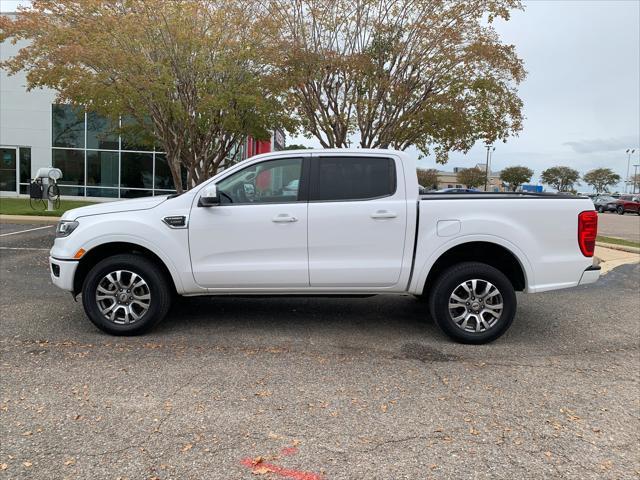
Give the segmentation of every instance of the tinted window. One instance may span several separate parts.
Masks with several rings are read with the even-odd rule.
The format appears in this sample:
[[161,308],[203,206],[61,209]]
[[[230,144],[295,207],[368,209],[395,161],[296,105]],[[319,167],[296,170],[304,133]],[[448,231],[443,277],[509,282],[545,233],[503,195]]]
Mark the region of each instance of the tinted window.
[[243,169],[218,183],[217,188],[220,193],[220,198],[222,203],[244,204],[249,203],[285,203],[297,201],[301,178],[302,166],[302,159],[286,159],[267,161],[255,164]]
[[117,152],[91,151],[87,151],[87,167],[86,184],[93,186],[117,187],[119,175],[118,170],[119,159]]
[[[61,169],[64,177],[57,183],[64,185],[84,185],[85,181],[84,175],[85,159],[84,150],[60,150],[54,149],[52,153],[53,167]],[[74,192],[77,190],[69,189],[69,192]],[[68,193],[74,195],[78,193]]]
[[392,195],[395,191],[396,185],[395,165],[393,160],[388,158],[362,157],[323,157],[314,160],[314,181],[312,181],[312,200],[362,200]]
[[56,104],[52,106],[52,146],[57,147],[80,148],[84,148],[85,144],[85,129],[84,110],[67,104]]
[[[153,153],[144,153],[122,152],[121,157],[121,172],[120,183],[121,187],[134,188],[152,188],[153,176]],[[150,195],[151,191],[143,194],[133,193],[127,191],[127,197],[145,195]],[[125,196],[123,192],[121,196]]]
[[31,148],[26,147],[22,147],[19,149],[19,153],[20,173],[20,183],[29,183],[30,179],[31,171]]
[[109,120],[93,112],[89,112],[87,115],[87,148],[92,149],[105,149],[116,150],[119,148],[119,144],[117,130],[118,127],[117,122],[115,125]]

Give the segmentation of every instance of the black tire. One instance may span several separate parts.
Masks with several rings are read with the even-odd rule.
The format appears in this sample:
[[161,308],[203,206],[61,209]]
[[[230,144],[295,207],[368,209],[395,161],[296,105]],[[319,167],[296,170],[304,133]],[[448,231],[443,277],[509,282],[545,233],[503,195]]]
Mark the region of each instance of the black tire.
[[604,208],[603,206],[599,206],[597,210],[598,210],[599,213],[604,213]]
[[[502,336],[513,322],[517,307],[517,301],[513,286],[508,278],[500,271],[486,264],[477,262],[463,262],[450,267],[441,274],[430,288],[429,305],[431,315],[438,325],[449,337],[458,342],[468,344],[482,344],[490,342]],[[470,332],[460,327],[453,319],[449,309],[450,296],[464,283],[474,279],[489,282],[495,286],[502,297],[502,310],[499,316],[491,326],[480,332]],[[464,315],[465,308],[461,308]],[[484,287],[488,286],[485,282]]]
[[616,210],[619,215],[624,215],[625,212],[624,207],[620,206],[618,206]]
[[[140,255],[130,254],[121,254],[109,257],[96,264],[89,272],[84,281],[82,289],[82,302],[86,313],[91,322],[101,330],[112,335],[123,336],[137,335],[147,332],[163,319],[169,310],[172,298],[172,291],[169,286],[168,281],[161,269],[152,261]],[[96,297],[96,293],[99,285],[107,275],[118,270],[135,273],[145,281],[150,296],[148,310],[140,316],[140,318],[129,323],[117,323],[106,318],[102,313]],[[129,277],[131,284],[134,280]],[[124,272],[123,277],[129,274]]]

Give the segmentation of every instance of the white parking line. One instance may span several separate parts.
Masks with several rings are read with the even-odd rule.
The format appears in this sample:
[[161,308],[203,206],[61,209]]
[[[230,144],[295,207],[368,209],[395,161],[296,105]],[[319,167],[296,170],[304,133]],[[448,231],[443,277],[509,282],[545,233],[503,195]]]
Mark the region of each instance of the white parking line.
[[45,248],[25,247],[0,247],[0,250],[19,250],[38,251],[48,251],[51,249]]
[[18,234],[30,232],[53,227],[53,225],[49,225],[41,227],[40,227],[12,232],[0,234],[0,238],[1,237]]

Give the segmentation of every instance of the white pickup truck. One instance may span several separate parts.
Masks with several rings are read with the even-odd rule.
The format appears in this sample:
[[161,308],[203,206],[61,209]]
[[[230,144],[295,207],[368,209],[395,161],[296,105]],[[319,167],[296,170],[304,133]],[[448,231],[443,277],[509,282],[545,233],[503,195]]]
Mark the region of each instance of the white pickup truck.
[[86,314],[97,327],[116,336],[144,333],[166,316],[174,295],[342,295],[411,294],[427,300],[431,316],[450,338],[467,343],[486,343],[506,332],[516,313],[516,291],[535,293],[595,282],[600,274],[592,259],[597,231],[597,215],[589,198],[551,194],[455,193],[419,194],[415,160],[402,151],[351,149],[286,151],[255,156],[228,169],[183,194],[114,202],[70,210],[62,216],[49,257],[52,283],[76,296],[80,292]]

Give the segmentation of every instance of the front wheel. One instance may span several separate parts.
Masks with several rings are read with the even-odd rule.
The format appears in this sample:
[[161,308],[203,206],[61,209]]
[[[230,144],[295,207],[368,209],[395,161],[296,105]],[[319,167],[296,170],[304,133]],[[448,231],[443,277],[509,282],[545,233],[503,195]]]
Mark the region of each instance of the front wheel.
[[113,335],[137,335],[148,331],[166,316],[170,306],[172,294],[166,278],[158,266],[148,259],[139,255],[123,254],[106,258],[95,265],[89,272],[83,283],[82,294],[82,302],[86,313],[92,323],[102,330]]
[[513,286],[507,277],[500,271],[486,264],[475,262],[465,262],[453,266],[446,270],[439,276],[430,292],[429,303],[431,314],[439,326],[450,338],[461,343],[474,344],[488,343],[500,337],[509,328],[515,317],[517,302]]
[[624,207],[620,206],[618,206],[616,212],[620,215],[624,215],[625,212]]

